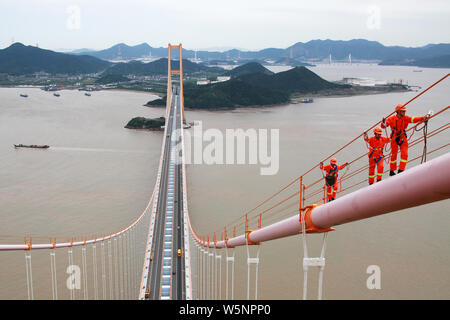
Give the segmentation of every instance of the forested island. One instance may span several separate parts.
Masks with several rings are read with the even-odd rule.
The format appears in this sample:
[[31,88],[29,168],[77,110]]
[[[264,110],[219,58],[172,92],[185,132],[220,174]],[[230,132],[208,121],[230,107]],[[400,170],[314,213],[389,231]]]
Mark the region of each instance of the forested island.
[[[297,67],[284,72],[274,73],[257,63],[249,63],[234,69],[227,73],[232,78],[227,81],[202,86],[188,85],[184,87],[184,103],[186,108],[199,109],[230,109],[242,107],[276,105],[292,102],[295,103],[297,98],[304,96],[336,96],[383,93],[397,91],[406,91],[408,87],[401,85],[389,85],[369,87],[363,87],[326,81],[313,72],[303,66]],[[164,98],[151,101],[145,105],[149,106],[166,105],[166,96]]]
[[143,117],[135,117],[129,121],[125,127],[125,128],[132,129],[148,130],[153,131],[158,131],[163,130],[163,126],[165,125],[165,119],[166,118],[162,117],[151,119]]

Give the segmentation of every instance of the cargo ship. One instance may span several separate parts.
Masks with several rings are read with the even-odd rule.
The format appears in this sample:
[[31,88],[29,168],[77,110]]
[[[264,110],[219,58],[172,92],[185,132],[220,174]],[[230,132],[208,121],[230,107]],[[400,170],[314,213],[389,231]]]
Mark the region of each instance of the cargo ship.
[[47,145],[29,145],[17,144],[19,145],[14,144],[14,147],[17,148],[33,148],[46,149],[50,147]]

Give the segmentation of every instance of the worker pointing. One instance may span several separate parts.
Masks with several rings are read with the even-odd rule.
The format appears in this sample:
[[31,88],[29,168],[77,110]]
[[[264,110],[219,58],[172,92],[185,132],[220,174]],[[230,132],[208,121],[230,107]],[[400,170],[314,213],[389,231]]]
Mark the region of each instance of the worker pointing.
[[325,181],[326,181],[327,189],[327,200],[328,202],[334,200],[335,200],[336,195],[338,187],[338,183],[337,181],[338,175],[338,171],[343,169],[344,168],[349,164],[347,163],[346,163],[340,166],[337,165],[337,160],[336,158],[332,158],[329,165],[323,166],[323,165],[322,161],[320,164],[320,168],[326,172]]
[[376,180],[377,182],[381,181],[384,169],[384,158],[383,151],[385,144],[391,141],[390,138],[382,136],[382,130],[380,127],[376,127],[373,132],[374,132],[374,136],[369,138],[366,132],[364,132],[364,139],[368,144],[369,151],[368,155],[369,159],[369,180],[368,178],[369,185],[373,184],[375,179],[375,166],[377,169],[377,176]]
[[400,148],[401,157],[400,158],[400,163],[398,167],[398,174],[405,170],[406,165],[408,157],[408,140],[406,132],[407,127],[411,123],[420,123],[428,120],[431,117],[428,114],[422,117],[411,117],[406,115],[406,108],[403,104],[398,104],[395,109],[397,115],[393,115],[386,119],[384,118],[382,119],[381,128],[391,127],[391,149],[390,172],[391,176],[395,175],[395,171],[397,168],[397,163],[398,149]]

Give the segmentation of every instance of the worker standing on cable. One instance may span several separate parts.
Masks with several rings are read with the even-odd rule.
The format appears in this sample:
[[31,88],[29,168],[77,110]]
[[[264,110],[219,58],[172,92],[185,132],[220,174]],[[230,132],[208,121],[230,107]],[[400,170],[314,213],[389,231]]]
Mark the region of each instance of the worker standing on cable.
[[369,159],[369,180],[368,178],[369,185],[373,184],[375,179],[375,166],[377,169],[377,182],[381,181],[384,169],[384,158],[383,151],[385,144],[391,141],[391,139],[387,137],[382,137],[382,130],[380,127],[376,127],[373,132],[374,132],[374,136],[369,138],[367,135],[367,132],[364,132],[364,139],[368,144],[369,151],[368,155]]
[[325,181],[326,181],[327,189],[327,202],[334,200],[335,200],[336,195],[338,187],[338,180],[337,182],[338,175],[338,171],[343,169],[344,168],[349,164],[347,163],[346,163],[340,166],[337,165],[337,160],[336,158],[332,158],[329,165],[323,166],[323,165],[322,161],[320,164],[320,168],[326,172]]
[[395,171],[397,168],[397,163],[398,149],[400,148],[401,155],[400,159],[400,163],[398,167],[398,174],[405,170],[406,165],[408,157],[408,138],[406,132],[407,127],[411,123],[420,123],[426,121],[430,118],[430,115],[428,114],[422,117],[411,117],[406,115],[406,108],[403,104],[398,104],[395,109],[397,115],[393,115],[386,119],[384,118],[382,119],[381,128],[391,127],[391,149],[390,172],[390,176],[395,175]]

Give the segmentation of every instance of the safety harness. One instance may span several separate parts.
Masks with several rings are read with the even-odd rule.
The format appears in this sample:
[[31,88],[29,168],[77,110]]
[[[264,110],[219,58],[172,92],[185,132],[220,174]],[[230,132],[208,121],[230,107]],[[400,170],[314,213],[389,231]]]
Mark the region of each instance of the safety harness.
[[325,179],[328,186],[334,186],[334,183],[335,185],[338,174],[338,169],[337,164],[335,167],[330,169],[330,170],[326,176]]
[[393,136],[394,138],[394,133],[396,136],[395,135],[395,140],[397,144],[397,145],[401,146],[404,143],[403,134],[406,139],[407,139],[407,135],[405,130],[392,130],[390,138],[391,138],[392,141]]
[[375,148],[369,147],[371,150],[372,148],[372,150],[369,155],[369,158],[371,158],[375,150],[377,150],[381,152],[381,154],[378,158],[374,157],[373,158],[373,159],[376,165],[380,160],[382,160],[384,157],[383,152],[383,148]]

